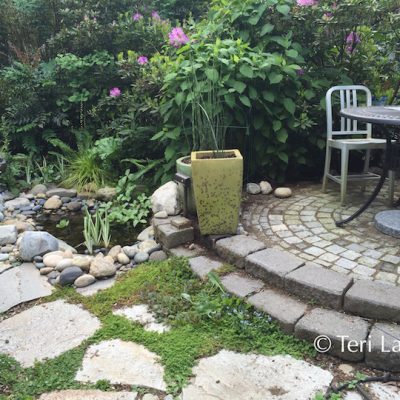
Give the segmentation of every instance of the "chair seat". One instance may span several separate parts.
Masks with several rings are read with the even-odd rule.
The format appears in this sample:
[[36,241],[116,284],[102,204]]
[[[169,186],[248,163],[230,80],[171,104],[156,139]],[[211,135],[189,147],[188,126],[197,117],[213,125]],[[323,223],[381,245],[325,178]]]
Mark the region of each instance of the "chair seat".
[[361,138],[359,139],[328,139],[328,145],[331,147],[340,149],[344,148],[355,149],[384,149],[386,146],[386,139],[370,138]]

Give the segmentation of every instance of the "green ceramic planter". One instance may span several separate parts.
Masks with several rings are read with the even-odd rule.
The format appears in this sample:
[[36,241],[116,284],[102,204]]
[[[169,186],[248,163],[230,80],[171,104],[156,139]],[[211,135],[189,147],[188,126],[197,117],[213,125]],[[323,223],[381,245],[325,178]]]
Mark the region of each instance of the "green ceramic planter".
[[238,150],[223,150],[224,157],[220,158],[212,158],[213,151],[191,152],[193,185],[200,230],[202,235],[213,234],[235,234],[237,230],[239,219],[239,214],[243,177],[243,158]]
[[[192,171],[191,162],[186,163],[182,160],[188,159],[190,162],[190,156],[185,156],[180,158],[176,162],[176,168],[177,172],[184,174],[192,178]],[[188,190],[187,201],[187,210],[191,215],[196,215],[196,207],[195,203],[193,187],[193,182]],[[184,190],[182,185],[179,185],[178,189],[180,198],[183,202],[185,197],[184,194]]]

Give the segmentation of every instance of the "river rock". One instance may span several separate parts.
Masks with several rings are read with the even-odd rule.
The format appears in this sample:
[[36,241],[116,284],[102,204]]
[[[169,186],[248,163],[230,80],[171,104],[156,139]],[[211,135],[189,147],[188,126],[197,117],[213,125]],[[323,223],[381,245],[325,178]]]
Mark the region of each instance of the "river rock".
[[46,186],[42,184],[37,184],[39,185],[35,185],[31,190],[31,193],[35,196],[42,193],[46,193],[48,189],[47,188]]
[[43,263],[44,263],[46,267],[56,268],[56,267],[60,262],[64,260],[64,256],[59,254],[58,252],[56,253],[48,253],[43,259]]
[[180,205],[178,187],[176,183],[172,181],[165,184],[156,190],[151,197],[152,209],[153,213],[156,213],[160,211],[166,211],[168,215],[178,215],[181,209]]
[[80,288],[85,287],[90,285],[96,281],[96,278],[93,276],[89,274],[86,274],[82,275],[75,280],[74,285],[78,288]]
[[138,247],[135,245],[131,246],[124,246],[123,248],[123,252],[130,258],[134,258],[134,257],[138,251]]
[[246,186],[246,192],[249,194],[256,195],[260,193],[261,193],[261,189],[259,185],[255,183],[248,183]]
[[30,205],[30,200],[24,197],[19,197],[17,198],[12,200],[6,201],[4,205],[7,210],[14,210],[22,208]]
[[137,240],[142,242],[150,239],[154,239],[154,230],[153,226],[150,226],[146,228],[138,235]]
[[266,181],[261,181],[259,185],[261,190],[261,193],[265,195],[271,194],[273,191],[273,189],[270,183]]
[[280,198],[287,198],[292,196],[292,190],[289,188],[285,187],[282,187],[275,189],[274,193],[275,197]]
[[46,192],[46,196],[49,198],[53,197],[51,196],[65,197],[69,197],[71,198],[76,197],[77,193],[78,192],[74,189],[54,188],[56,189],[51,189],[47,191]]
[[150,254],[149,259],[149,261],[163,261],[167,259],[168,258],[166,253],[165,252],[160,250],[161,251],[156,251]]
[[54,271],[54,268],[48,267],[43,267],[45,268],[40,268],[40,274],[42,275],[46,275]]
[[160,219],[164,219],[168,218],[168,213],[166,211],[162,210],[163,211],[160,211],[154,214],[154,217]]
[[73,265],[76,266],[80,267],[81,269],[85,271],[89,271],[91,262],[92,262],[93,258],[92,256],[84,255],[74,255],[73,260]]
[[105,188],[101,188],[96,192],[95,196],[98,200],[107,202],[113,200],[116,196],[116,189],[111,187],[103,187]]
[[52,196],[47,200],[43,206],[44,209],[51,210],[55,210],[59,209],[62,205],[62,203],[61,199],[57,196]]
[[8,260],[9,258],[9,254],[5,254],[1,253],[0,256],[0,262],[3,262]]
[[146,252],[139,252],[135,255],[134,260],[137,264],[138,264],[146,262],[149,258],[149,254]]
[[112,247],[109,251],[107,255],[111,257],[116,261],[117,259],[118,254],[120,253],[122,249],[120,245],[115,245],[117,246]]
[[55,269],[60,272],[61,272],[65,269],[69,267],[75,266],[74,265],[72,258],[63,258],[63,259],[59,261],[56,265]]
[[60,285],[63,286],[68,285],[74,283],[76,279],[83,275],[83,271],[78,267],[73,266],[75,267],[70,267],[63,270],[60,275],[59,280]]
[[119,263],[125,265],[129,263],[130,261],[129,257],[124,253],[122,252],[117,255],[117,259]]
[[2,225],[4,226],[0,226],[0,245],[14,244],[17,240],[17,234],[18,236],[17,227],[14,225]]
[[41,256],[49,252],[58,250],[59,246],[58,240],[53,236],[46,232],[30,232],[28,231],[23,234],[21,241],[19,245],[19,250],[21,258],[25,261],[31,261],[35,256],[39,255]]
[[67,210],[75,212],[76,211],[80,211],[82,207],[82,204],[80,202],[74,201],[72,201],[66,205]]
[[161,245],[160,245],[154,240],[146,240],[142,242],[141,242],[138,246],[139,251],[149,253],[147,254],[151,254],[153,252],[161,249]]
[[96,258],[91,262],[90,267],[90,274],[97,278],[107,277],[115,275],[116,271],[116,268],[114,264],[108,261],[100,258]]

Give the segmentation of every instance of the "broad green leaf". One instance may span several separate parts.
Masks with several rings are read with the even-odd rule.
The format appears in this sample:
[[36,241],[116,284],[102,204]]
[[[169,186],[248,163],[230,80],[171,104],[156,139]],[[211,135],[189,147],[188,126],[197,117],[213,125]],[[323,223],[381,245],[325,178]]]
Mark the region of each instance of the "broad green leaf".
[[248,97],[244,95],[241,95],[239,98],[240,100],[245,106],[250,107],[251,107],[251,103]]
[[182,104],[185,98],[185,96],[183,92],[178,92],[175,97],[175,101],[179,107]]
[[256,90],[253,86],[249,86],[249,95],[252,100],[256,100],[258,98],[258,94]]
[[273,129],[276,133],[278,131],[282,128],[282,124],[280,120],[274,120],[273,123]]
[[238,81],[233,81],[232,80],[231,85],[239,94],[243,93],[246,88],[246,84],[242,82]]
[[281,129],[277,134],[277,140],[281,143],[286,143],[288,137],[288,133],[287,133],[286,129]]
[[292,49],[288,50],[287,49],[286,54],[287,56],[293,58],[297,58],[299,54],[296,50]]
[[246,65],[242,65],[239,70],[242,75],[248,78],[253,78],[253,75],[254,77],[253,71],[251,67],[245,64]]
[[282,5],[278,5],[276,8],[278,12],[284,15],[287,15],[290,11],[290,7],[288,5],[284,4]]
[[208,79],[213,82],[217,82],[219,78],[219,74],[217,70],[213,68],[212,68],[205,70],[205,73]]
[[234,108],[236,104],[235,99],[235,97],[231,94],[226,94],[224,97],[226,103],[230,108]]
[[287,164],[288,162],[288,155],[285,153],[280,152],[279,154],[278,152],[278,157]]
[[167,161],[171,160],[175,153],[175,149],[173,145],[172,147],[171,145],[167,147],[164,153],[165,158]]
[[295,103],[294,102],[291,98],[285,98],[283,102],[285,108],[289,113],[294,114],[296,107]]
[[269,102],[274,102],[275,98],[274,94],[272,92],[264,91],[262,93],[265,100]]
[[260,32],[260,36],[262,36],[266,35],[266,34],[271,32],[274,28],[274,25],[270,24],[271,23],[266,23],[263,27]]
[[271,84],[276,84],[281,82],[283,78],[284,77],[280,74],[273,72],[272,71],[269,75],[269,80]]
[[254,119],[253,121],[253,125],[255,129],[259,130],[263,125],[264,124],[264,120],[262,116],[261,115],[257,115]]
[[308,100],[313,99],[311,98],[315,97],[315,92],[312,90],[309,89],[305,91],[304,94],[305,98]]

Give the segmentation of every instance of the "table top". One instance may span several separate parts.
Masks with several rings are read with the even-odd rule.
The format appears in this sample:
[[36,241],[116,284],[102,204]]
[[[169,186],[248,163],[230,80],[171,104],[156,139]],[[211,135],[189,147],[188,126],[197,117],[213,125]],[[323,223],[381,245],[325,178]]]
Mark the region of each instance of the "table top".
[[352,107],[341,109],[339,114],[343,117],[363,122],[370,123],[388,125],[400,125],[400,106],[372,106],[368,107]]

